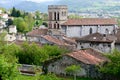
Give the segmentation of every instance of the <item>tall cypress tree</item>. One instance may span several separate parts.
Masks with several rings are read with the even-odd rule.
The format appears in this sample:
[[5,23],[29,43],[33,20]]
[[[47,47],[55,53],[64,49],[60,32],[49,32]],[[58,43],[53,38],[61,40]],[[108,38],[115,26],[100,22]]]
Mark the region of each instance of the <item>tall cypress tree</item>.
[[11,16],[16,17],[16,12],[17,14],[15,7],[13,7],[11,14]]

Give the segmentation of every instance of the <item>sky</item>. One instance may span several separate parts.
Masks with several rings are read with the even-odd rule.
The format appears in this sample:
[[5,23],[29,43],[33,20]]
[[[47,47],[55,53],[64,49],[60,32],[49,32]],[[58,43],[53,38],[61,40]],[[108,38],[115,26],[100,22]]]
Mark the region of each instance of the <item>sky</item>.
[[40,3],[41,2],[52,1],[58,1],[56,0],[26,0],[28,1],[39,2]]
[[9,2],[13,3],[12,2],[18,3],[16,2],[26,1],[30,1],[39,3],[43,2],[54,1],[60,1],[58,0],[0,0],[0,3],[4,4]]

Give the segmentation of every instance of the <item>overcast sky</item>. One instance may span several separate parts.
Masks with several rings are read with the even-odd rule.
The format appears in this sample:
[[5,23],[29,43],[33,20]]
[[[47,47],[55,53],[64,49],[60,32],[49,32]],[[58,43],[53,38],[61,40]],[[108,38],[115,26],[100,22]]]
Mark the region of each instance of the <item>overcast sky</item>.
[[58,1],[56,0],[26,0],[29,1],[37,2],[41,2],[52,1]]
[[0,0],[0,3],[4,3],[2,4],[9,2],[15,2],[28,1],[39,2],[39,3],[41,2],[54,1],[59,1],[57,0]]

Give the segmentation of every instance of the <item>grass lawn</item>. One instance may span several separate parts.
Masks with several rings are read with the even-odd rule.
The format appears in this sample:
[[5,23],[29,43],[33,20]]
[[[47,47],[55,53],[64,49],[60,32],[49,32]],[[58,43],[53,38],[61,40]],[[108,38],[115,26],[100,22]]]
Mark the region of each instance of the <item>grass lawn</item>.
[[[18,76],[18,80],[36,80],[38,79],[34,76],[30,76],[20,75]],[[51,80],[52,80],[51,78],[45,77],[47,76],[43,76],[42,78],[42,79],[39,80]],[[77,78],[77,80],[92,80],[94,79],[84,78]],[[73,80],[73,78],[60,78],[60,80]],[[55,78],[53,79],[53,80],[55,80]],[[45,78],[43,79],[44,78],[43,77]]]

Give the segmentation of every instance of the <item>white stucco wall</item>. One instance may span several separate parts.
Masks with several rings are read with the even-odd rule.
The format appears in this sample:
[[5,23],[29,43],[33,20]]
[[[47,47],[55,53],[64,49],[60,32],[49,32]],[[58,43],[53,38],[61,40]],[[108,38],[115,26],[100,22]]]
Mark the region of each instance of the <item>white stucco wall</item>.
[[73,27],[67,27],[66,33],[68,37],[80,37],[81,36],[80,32],[81,32],[80,28],[81,29],[79,26],[75,26]]
[[13,26],[9,26],[9,33],[15,33],[16,35],[17,31],[16,26],[12,25]]
[[[103,34],[108,34],[109,32],[109,34],[114,32],[113,31],[117,29],[119,27],[116,25],[105,25],[107,26],[103,25],[104,26],[100,25],[102,26],[98,25],[94,26],[90,25],[88,26],[62,26],[62,29],[61,29],[63,32],[64,33],[69,37],[80,37],[85,36],[90,34],[90,27],[92,29],[92,33],[96,33],[97,32]],[[107,28],[108,32],[106,30]],[[66,30],[66,34],[65,32]],[[65,29],[65,27],[66,27],[66,28]]]
[[27,40],[30,41],[39,42],[39,39],[36,37],[27,37]]
[[5,41],[12,41],[16,40],[16,37],[13,33],[12,35],[8,34],[5,36]]

